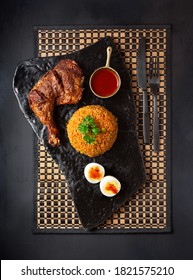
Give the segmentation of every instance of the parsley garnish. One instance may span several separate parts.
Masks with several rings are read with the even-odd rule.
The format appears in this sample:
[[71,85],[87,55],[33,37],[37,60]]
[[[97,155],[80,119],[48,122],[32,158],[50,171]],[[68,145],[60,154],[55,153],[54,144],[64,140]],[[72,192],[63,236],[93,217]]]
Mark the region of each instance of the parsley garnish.
[[88,115],[88,116],[85,117],[80,125],[79,124],[78,130],[83,134],[83,138],[87,144],[91,144],[95,142],[96,138],[96,137],[100,132],[100,130],[96,125],[93,117]]

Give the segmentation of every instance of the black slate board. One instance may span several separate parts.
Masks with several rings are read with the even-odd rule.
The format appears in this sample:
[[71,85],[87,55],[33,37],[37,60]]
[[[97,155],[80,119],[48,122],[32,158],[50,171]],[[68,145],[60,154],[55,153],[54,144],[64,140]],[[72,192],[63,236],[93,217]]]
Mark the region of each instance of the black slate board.
[[[94,228],[103,222],[108,218],[116,211],[142,186],[146,179],[144,166],[138,142],[136,127],[136,119],[135,108],[130,85],[129,73],[121,56],[111,37],[105,37],[96,43],[79,51],[64,56],[40,58],[34,58],[21,62],[16,69],[13,81],[13,88],[21,109],[37,135],[42,141],[50,154],[66,177],[75,206],[82,224],[85,229],[89,230]],[[75,60],[82,69],[85,76],[84,92],[82,100],[78,104],[61,106],[57,107],[55,111],[55,119],[61,134],[61,146],[54,148],[48,144],[47,130],[39,121],[31,110],[28,103],[28,94],[30,90],[42,75],[47,71],[52,68],[63,58],[70,58]],[[66,123],[75,111],[81,106],[96,104],[104,106],[114,114],[118,119],[119,130],[117,139],[111,150],[100,156],[92,158],[82,155],[75,151],[70,144],[66,132]],[[105,65],[106,59],[106,50],[107,46],[112,46],[111,67],[115,69],[120,75],[122,83],[119,92],[111,98],[107,99],[101,99],[93,95],[88,84],[89,78],[93,71],[97,68]],[[112,175],[116,177],[120,180],[122,187],[118,195],[112,198],[105,197],[101,193],[98,184],[94,185],[88,183],[84,176],[84,168],[87,163],[95,161],[101,164],[105,167],[106,175]]]

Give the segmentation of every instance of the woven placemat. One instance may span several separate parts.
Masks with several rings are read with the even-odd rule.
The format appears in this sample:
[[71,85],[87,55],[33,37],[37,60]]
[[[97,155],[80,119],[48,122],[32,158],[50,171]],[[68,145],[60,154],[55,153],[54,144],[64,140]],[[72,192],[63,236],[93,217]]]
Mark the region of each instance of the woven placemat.
[[[139,140],[144,159],[147,176],[147,182],[123,207],[108,220],[94,231],[98,233],[137,232],[167,232],[171,230],[171,205],[170,193],[171,189],[170,170],[170,144],[171,140],[170,133],[170,108],[169,75],[170,27],[166,26],[149,26],[140,27],[136,26],[116,27],[109,26],[105,27],[35,27],[36,55],[42,57],[63,55],[83,48],[93,43],[106,36],[112,36],[120,51],[130,72],[132,84],[132,89],[136,106],[137,114],[137,128]],[[34,225],[35,232],[68,232],[75,233],[77,232],[86,233],[82,228],[67,186],[64,176],[47,152],[42,144],[38,142],[35,145],[36,153],[35,157],[36,165],[35,174],[36,178],[35,183],[35,192],[34,196],[35,202]],[[142,35],[146,37],[147,47],[147,63],[150,59],[150,56],[154,55],[159,56],[160,64],[160,85],[158,97],[158,102],[160,126],[160,150],[159,154],[153,153],[152,137],[151,133],[151,145],[143,145],[142,104],[142,91],[137,87],[136,72],[137,52],[139,40]],[[153,103],[152,96],[148,87],[148,95],[149,103],[151,132],[152,132]]]

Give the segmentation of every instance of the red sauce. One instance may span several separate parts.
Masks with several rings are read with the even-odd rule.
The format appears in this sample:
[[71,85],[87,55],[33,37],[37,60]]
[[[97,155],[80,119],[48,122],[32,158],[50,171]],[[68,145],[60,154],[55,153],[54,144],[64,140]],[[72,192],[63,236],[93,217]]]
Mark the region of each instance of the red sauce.
[[102,176],[102,175],[99,168],[97,167],[92,167],[91,169],[90,167],[89,173],[89,177],[93,179],[100,180]]
[[97,70],[94,74],[91,81],[91,85],[94,92],[98,95],[102,97],[106,97],[110,96],[115,93],[119,86],[119,81],[117,75],[111,70],[106,68],[102,68],[102,69]]
[[112,192],[113,194],[117,194],[118,192],[118,191],[115,185],[110,183],[107,183],[107,185],[105,187],[106,190]]

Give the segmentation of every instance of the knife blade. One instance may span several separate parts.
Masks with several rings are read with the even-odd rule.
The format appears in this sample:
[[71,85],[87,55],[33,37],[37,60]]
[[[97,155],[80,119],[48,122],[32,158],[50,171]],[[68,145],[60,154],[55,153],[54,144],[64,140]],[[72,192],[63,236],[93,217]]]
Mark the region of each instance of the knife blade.
[[150,133],[149,114],[148,104],[147,93],[147,84],[146,65],[146,41],[145,37],[141,37],[137,54],[137,80],[138,86],[142,89],[143,93],[143,130],[144,142],[145,144],[149,144],[150,142]]

